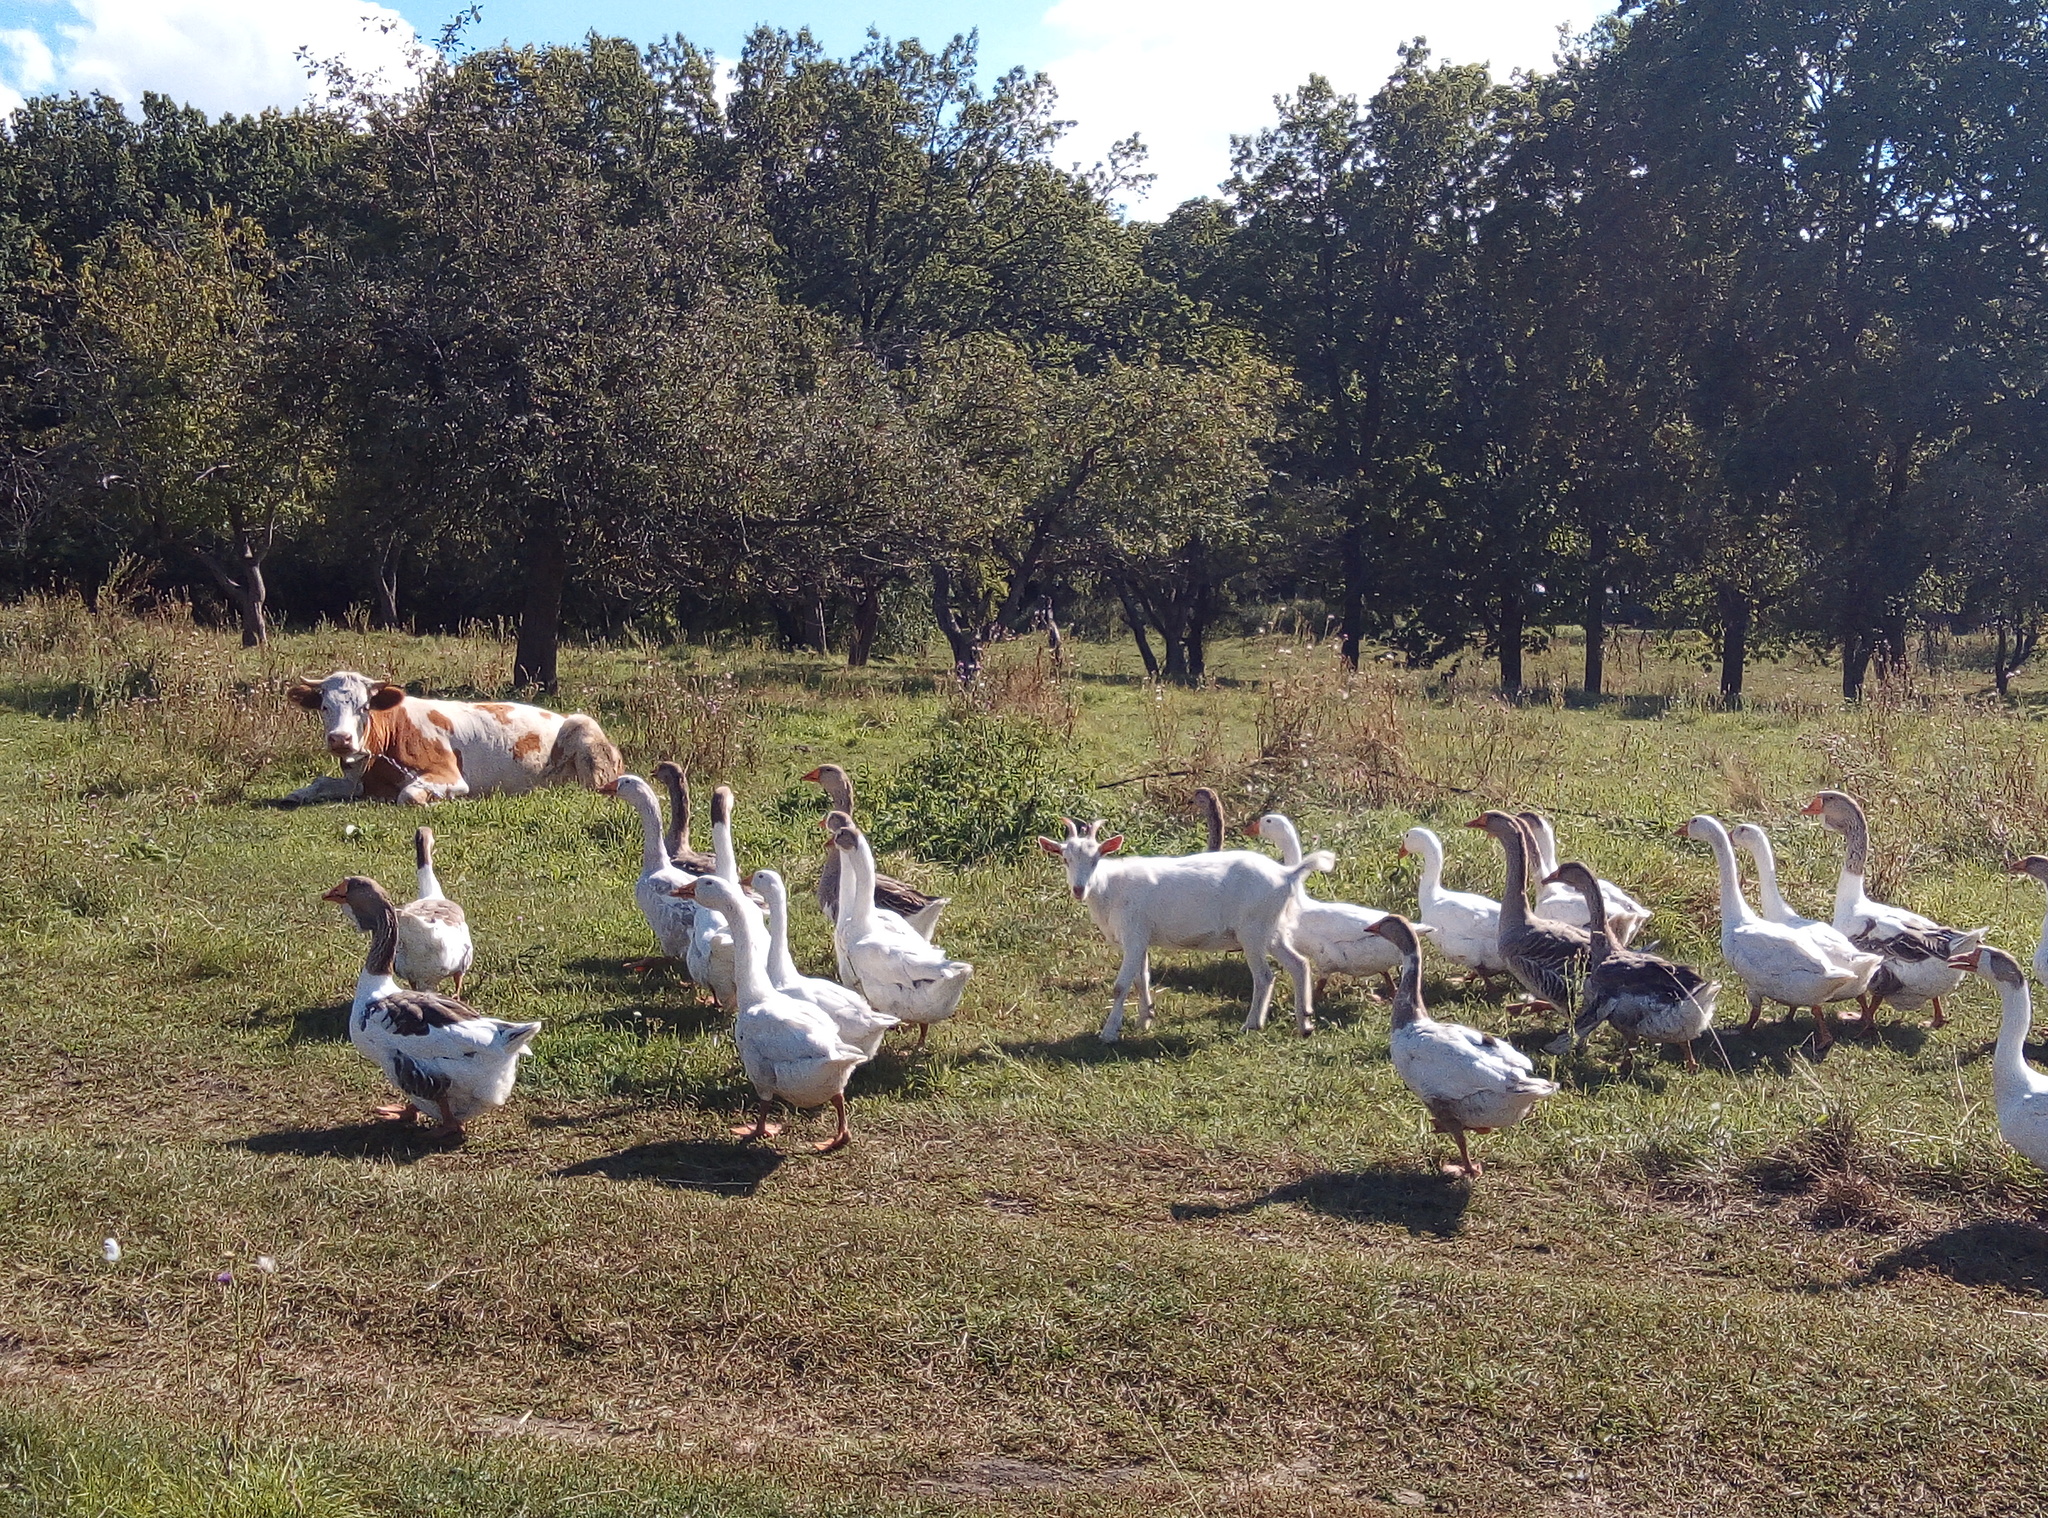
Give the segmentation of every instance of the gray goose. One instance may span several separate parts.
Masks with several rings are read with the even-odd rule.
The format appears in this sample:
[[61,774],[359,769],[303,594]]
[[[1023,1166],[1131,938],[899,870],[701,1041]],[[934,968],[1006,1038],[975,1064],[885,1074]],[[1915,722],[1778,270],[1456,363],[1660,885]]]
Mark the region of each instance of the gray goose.
[[323,895],[370,925],[371,941],[350,1010],[349,1033],[353,1046],[379,1066],[394,1089],[407,1098],[406,1105],[381,1109],[378,1115],[405,1122],[430,1109],[437,1114],[436,1134],[461,1136],[466,1122],[485,1110],[503,1105],[512,1092],[519,1062],[542,1027],[540,1022],[514,1023],[482,1015],[459,1000],[430,991],[402,989],[393,974],[398,938],[397,908],[379,884],[368,877],[351,876]]
[[1888,1002],[1907,1012],[1932,1004],[1931,1027],[1943,1027],[1946,1018],[1940,999],[1957,991],[1966,973],[1950,965],[1950,960],[1980,945],[1988,930],[1957,930],[1906,909],[1871,899],[1865,889],[1868,849],[1868,823],[1860,803],[1845,793],[1824,789],[1803,809],[1806,814],[1819,816],[1825,828],[1843,835],[1846,851],[1837,887],[1834,926],[1860,950],[1881,955],[1885,961],[1870,979],[1863,998],[1865,1034],[1875,1036],[1877,1008]]
[[665,759],[654,766],[653,777],[667,789],[670,804],[669,823],[663,839],[665,852],[676,867],[696,876],[716,873],[716,861],[713,855],[695,850],[691,842],[691,802],[686,778],[680,765]]
[[[927,943],[949,898],[935,898],[896,878],[876,873],[873,898],[876,905],[899,915]],[[853,825],[853,787],[847,772],[835,763],[816,767],[802,778],[823,787],[833,807],[824,824],[827,835],[834,837],[845,827]],[[828,850],[816,887],[816,898],[822,913],[837,925],[842,852],[834,846]],[[841,816],[846,820],[835,826],[831,817]]]
[[1224,848],[1225,818],[1220,798],[1214,788],[1202,787],[1194,791],[1190,805],[1203,819],[1206,830],[1205,852],[1218,852]]
[[1532,915],[1528,906],[1531,865],[1536,850],[1525,826],[1514,815],[1491,809],[1466,825],[1485,831],[1502,845],[1506,858],[1506,888],[1501,899],[1498,944],[1501,959],[1534,999],[1523,1010],[1555,1009],[1570,1017],[1577,1002],[1577,982],[1583,977],[1592,943],[1587,929]]
[[1566,885],[1580,892],[1593,923],[1587,973],[1580,987],[1579,1013],[1571,1029],[1547,1046],[1546,1052],[1559,1056],[1575,1045],[1582,1048],[1592,1032],[1604,1021],[1623,1035],[1622,1074],[1632,1070],[1635,1044],[1640,1037],[1682,1047],[1689,1073],[1700,1068],[1691,1045],[1711,1024],[1718,983],[1706,981],[1696,970],[1652,954],[1614,945],[1600,914],[1604,907],[1602,885],[1585,864],[1573,860],[1560,865],[1543,883]]

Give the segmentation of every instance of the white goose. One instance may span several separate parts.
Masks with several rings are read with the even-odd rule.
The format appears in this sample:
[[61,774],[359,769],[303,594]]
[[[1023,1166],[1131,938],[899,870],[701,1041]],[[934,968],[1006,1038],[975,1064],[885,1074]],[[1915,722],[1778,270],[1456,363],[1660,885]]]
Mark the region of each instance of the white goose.
[[[692,979],[710,988],[720,1005],[730,1009],[737,1006],[737,969],[734,938],[721,911],[706,901],[699,901],[687,950],[688,971]],[[711,832],[716,876],[738,890],[739,878],[731,828],[733,791],[721,785],[713,791]]]
[[459,1136],[472,1118],[509,1100],[519,1065],[542,1023],[514,1023],[481,1015],[460,1001],[428,990],[405,990],[393,974],[398,938],[397,911],[387,893],[369,877],[350,876],[324,895],[323,899],[346,906],[357,919],[370,923],[371,941],[350,1010],[349,1031],[352,1044],[381,1069],[392,1087],[408,1099],[405,1105],[380,1109],[379,1116],[408,1122],[428,1108],[438,1114],[434,1133]]
[[857,991],[837,982],[803,975],[794,962],[788,943],[789,914],[786,886],[778,872],[766,869],[754,871],[747,885],[765,901],[768,921],[767,974],[775,989],[809,1003],[828,1015],[842,1038],[869,1058],[876,1056],[888,1030],[898,1025],[900,1019],[877,1012]]
[[1988,929],[1965,931],[1948,928],[1920,914],[1869,898],[1865,889],[1869,829],[1861,805],[1842,791],[1822,791],[1802,810],[1820,817],[1825,828],[1843,835],[1845,847],[1844,863],[1837,887],[1834,926],[1861,949],[1881,955],[1884,961],[1865,992],[1867,1027],[1874,1032],[1876,1009],[1887,1002],[1907,1012],[1932,1005],[1932,1027],[1942,1027],[1946,1019],[1940,1000],[1960,987],[1963,973],[1950,967],[1950,959],[1980,944]]
[[[1322,982],[1337,974],[1353,976],[1379,975],[1387,978],[1387,992],[1393,992],[1392,975],[1401,965],[1401,952],[1389,941],[1371,931],[1388,913],[1356,904],[1318,900],[1307,894],[1305,884],[1296,884],[1297,917],[1288,937],[1297,950],[1308,958],[1318,979],[1317,995],[1321,994]],[[1302,864],[1303,852],[1297,829],[1288,817],[1274,812],[1253,820],[1245,830],[1251,835],[1277,844],[1284,863],[1293,868]]]
[[974,970],[972,964],[949,959],[940,948],[925,941],[897,916],[876,909],[873,898],[874,857],[863,833],[849,825],[839,830],[834,839],[843,867],[836,938],[852,976],[874,1010],[920,1026],[916,1048],[923,1048],[931,1025],[953,1016]]
[[[1534,909],[1534,916],[1590,928],[1587,905],[1579,891],[1549,879],[1559,868],[1558,846],[1551,823],[1539,813],[1525,810],[1516,816],[1529,827],[1537,852],[1541,884]],[[1651,910],[1614,882],[1600,878],[1601,901],[1607,913],[1609,935],[1614,945],[1626,949],[1652,916]]]
[[417,898],[398,909],[397,924],[399,938],[395,972],[416,989],[435,990],[443,979],[453,978],[455,996],[459,998],[474,957],[473,939],[462,908],[444,895],[434,867],[435,836],[430,828],[419,827],[415,834]]
[[2002,1013],[1993,1062],[1993,1092],[2001,1136],[2010,1146],[2042,1168],[2048,1169],[2048,1082],[2026,1063],[2024,1045],[2031,1026],[2031,998],[2023,971],[2011,955],[1991,946],[1975,946],[1953,958],[1950,966],[1960,971],[1974,971],[1992,981],[2001,999]]
[[[2009,868],[2014,874],[2026,874],[2048,887],[2048,858],[2040,855],[2029,855],[2011,864]],[[2048,918],[2044,918],[2043,928],[2032,958],[2032,966],[2036,977],[2048,984]]]
[[695,903],[675,897],[674,888],[695,876],[674,862],[666,844],[660,804],[647,780],[628,773],[606,787],[607,791],[633,808],[640,816],[643,834],[642,870],[635,886],[635,899],[660,951],[658,958],[633,961],[628,968],[646,970],[664,961],[686,966],[697,915]]
[[1498,950],[1500,902],[1476,893],[1445,890],[1442,886],[1444,855],[1441,840],[1431,829],[1419,826],[1407,830],[1397,857],[1419,856],[1422,862],[1418,893],[1419,922],[1434,932],[1433,944],[1447,958],[1485,979],[1510,973]]
[[1869,967],[1840,969],[1798,931],[1760,918],[1750,907],[1742,893],[1737,862],[1729,836],[1719,820],[1701,814],[1677,830],[1680,836],[1712,844],[1720,878],[1721,949],[1725,960],[1743,981],[1748,993],[1751,1015],[1744,1031],[1754,1031],[1765,999],[1811,1009],[1815,1025],[1814,1048],[1817,1055],[1835,1040],[1823,1006]]
[[815,1005],[774,988],[767,971],[768,939],[761,917],[737,884],[713,875],[694,877],[676,888],[678,894],[699,899],[699,909],[718,912],[734,947],[736,1017],[734,1035],[743,1068],[758,1097],[755,1123],[730,1129],[735,1135],[749,1140],[770,1137],[781,1129],[768,1118],[771,1104],[778,1098],[801,1110],[831,1103],[838,1122],[833,1137],[814,1146],[820,1154],[834,1151],[851,1141],[844,1090],[852,1073],[868,1056],[842,1039],[832,1020]]
[[1402,965],[1393,1003],[1390,1053],[1396,1071],[1429,1111],[1435,1131],[1452,1134],[1459,1148],[1459,1168],[1467,1177],[1477,1177],[1483,1167],[1469,1155],[1467,1133],[1487,1133],[1522,1122],[1539,1099],[1556,1093],[1558,1084],[1536,1076],[1530,1058],[1501,1038],[1461,1024],[1436,1022],[1425,1010],[1420,983],[1420,947],[1411,922],[1390,913],[1371,929],[1402,953]]
[[1864,952],[1830,924],[1805,917],[1792,910],[1779,890],[1773,847],[1764,831],[1755,824],[1744,823],[1731,830],[1731,841],[1751,855],[1756,867],[1763,918],[1794,930],[1811,942],[1834,966],[1856,977],[1830,1000],[1839,1001],[1861,998],[1881,965],[1881,957]]

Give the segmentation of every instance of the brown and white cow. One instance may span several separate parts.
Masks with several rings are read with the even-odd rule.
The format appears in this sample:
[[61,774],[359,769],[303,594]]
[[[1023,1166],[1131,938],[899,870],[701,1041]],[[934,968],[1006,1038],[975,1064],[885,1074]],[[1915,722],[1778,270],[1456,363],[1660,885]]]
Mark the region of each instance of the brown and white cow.
[[592,717],[582,714],[565,715],[531,705],[501,702],[472,703],[411,697],[402,687],[350,671],[339,671],[318,682],[300,679],[288,691],[289,700],[324,717],[326,747],[341,762],[342,775],[323,777],[282,798],[287,805],[365,799],[421,805],[470,795],[519,794],[547,785],[572,783],[598,790],[623,773],[623,758]]

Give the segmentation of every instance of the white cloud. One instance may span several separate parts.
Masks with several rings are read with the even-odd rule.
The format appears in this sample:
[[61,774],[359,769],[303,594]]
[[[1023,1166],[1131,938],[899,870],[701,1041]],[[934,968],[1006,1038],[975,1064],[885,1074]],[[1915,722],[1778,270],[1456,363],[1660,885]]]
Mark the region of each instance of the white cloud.
[[1296,90],[1311,72],[1323,73],[1339,91],[1369,98],[1397,64],[1399,44],[1422,33],[1437,60],[1490,62],[1496,74],[1547,66],[1556,50],[1559,22],[1581,29],[1608,6],[1577,0],[1447,0],[1428,7],[1391,0],[1270,0],[1255,7],[1218,0],[1057,0],[1043,20],[1048,30],[1069,39],[1066,51],[1045,67],[1060,91],[1060,115],[1078,122],[1057,156],[1087,164],[1101,159],[1110,144],[1138,131],[1149,149],[1148,168],[1159,177],[1146,200],[1132,208],[1157,217],[1191,196],[1211,194],[1229,171],[1228,137],[1257,130],[1274,119],[1272,97]]
[[410,77],[414,30],[396,11],[370,0],[69,0],[70,15],[43,32],[0,32],[0,104],[25,94],[98,90],[134,106],[148,90],[215,112],[251,113],[272,106],[288,108],[306,100],[316,90],[297,54],[303,46],[315,59],[344,58],[360,78],[378,74],[388,88]]

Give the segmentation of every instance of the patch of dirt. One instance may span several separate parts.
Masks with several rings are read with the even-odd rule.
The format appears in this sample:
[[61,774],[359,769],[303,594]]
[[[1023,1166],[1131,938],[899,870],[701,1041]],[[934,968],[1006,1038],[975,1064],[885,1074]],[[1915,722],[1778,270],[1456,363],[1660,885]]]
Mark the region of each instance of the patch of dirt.
[[1137,1468],[1114,1468],[1092,1471],[1043,1465],[1003,1456],[990,1456],[966,1461],[942,1473],[913,1483],[913,1489],[928,1494],[961,1497],[989,1497],[1043,1493],[1109,1486],[1133,1479],[1141,1473]]
[[481,1419],[473,1427],[475,1432],[497,1438],[525,1437],[568,1447],[589,1448],[613,1444],[623,1437],[600,1425],[552,1418],[538,1417],[530,1412],[517,1417],[499,1416]]

